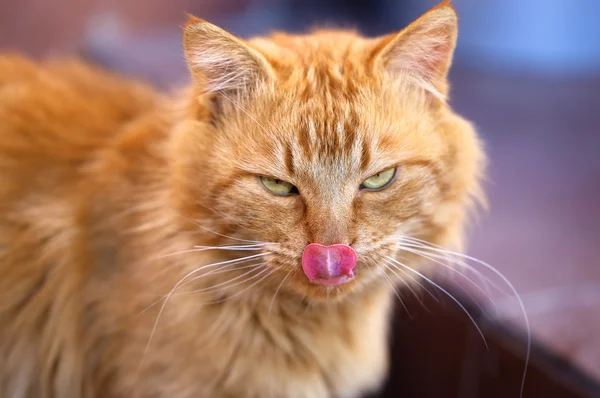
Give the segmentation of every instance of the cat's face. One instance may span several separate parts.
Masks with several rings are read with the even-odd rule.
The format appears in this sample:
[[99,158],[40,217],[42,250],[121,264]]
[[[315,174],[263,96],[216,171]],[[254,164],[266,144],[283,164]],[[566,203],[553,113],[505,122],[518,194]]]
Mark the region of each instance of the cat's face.
[[[411,28],[397,37],[367,40],[349,32],[323,32],[301,37],[281,36],[251,41],[249,45],[228,41],[226,34],[199,22],[203,35],[216,36],[220,49],[213,54],[188,53],[188,58],[196,56],[192,67],[209,67],[199,57],[212,57],[210,74],[203,69],[204,87],[213,83],[220,92],[211,97],[211,127],[204,129],[199,157],[204,159],[198,171],[204,181],[206,191],[197,199],[226,232],[251,240],[269,243],[264,249],[268,266],[280,273],[277,284],[286,276],[285,288],[315,299],[340,297],[394,275],[385,269],[397,252],[398,236],[409,236],[453,244],[462,226],[462,213],[467,199],[477,188],[478,145],[468,125],[458,128],[449,110],[440,98],[445,92],[445,72],[438,78],[420,64],[414,73],[428,73],[413,79],[406,74],[418,59],[400,52],[418,44],[407,43]],[[440,52],[440,61],[429,66],[447,68],[456,35],[446,24],[452,24],[454,13],[450,8],[443,10],[445,30],[436,25],[423,31],[415,28],[418,34],[439,34],[432,53]],[[357,260],[349,276],[331,275],[324,278],[312,277],[311,265],[324,250],[324,255]],[[317,246],[318,254],[311,254],[308,245]],[[335,268],[339,258],[324,268]],[[236,61],[244,69],[235,71]],[[396,70],[399,61],[403,70]]]

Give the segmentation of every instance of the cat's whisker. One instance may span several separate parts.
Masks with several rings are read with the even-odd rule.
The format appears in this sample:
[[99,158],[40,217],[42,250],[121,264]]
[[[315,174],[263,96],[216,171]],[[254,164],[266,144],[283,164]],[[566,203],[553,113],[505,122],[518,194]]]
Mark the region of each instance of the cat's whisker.
[[[466,273],[470,272],[473,273],[482,286],[478,288],[489,300],[492,304],[494,295],[491,288],[495,289],[503,294],[508,295],[508,293],[498,285],[498,284],[475,268],[459,258],[451,254],[438,254],[432,253],[426,248],[422,248],[420,249],[415,247],[415,250],[425,251],[428,257],[449,262],[451,264],[458,266],[458,268],[464,269]],[[461,272],[457,272],[455,274],[461,275],[461,273],[466,280],[466,275]],[[472,283],[475,281],[471,281],[468,283]]]
[[483,285],[483,289],[485,290],[485,295],[489,297],[493,296],[492,292],[489,286],[490,285],[502,293],[507,294],[505,291],[474,267],[463,261],[457,258],[460,253],[450,251],[440,246],[432,244],[429,244],[425,241],[419,239],[408,237],[398,237],[405,243],[400,243],[406,247],[411,247],[417,249],[432,250],[430,249],[435,248],[446,253],[439,254],[427,252],[427,254],[436,258],[449,261],[463,268],[468,271],[472,272]]
[[[230,265],[229,265],[224,269],[219,269],[215,271],[211,271],[211,274],[214,275],[231,272],[235,272],[235,271],[256,267],[258,264],[252,264],[244,266],[238,267],[237,265],[239,264],[235,264],[234,268]],[[261,263],[259,264],[264,264],[265,263]],[[184,286],[185,284],[181,285]]]
[[[378,265],[377,268],[381,270],[383,275],[385,278],[390,284],[394,292],[394,293],[404,308],[408,315],[411,319],[413,318],[411,313],[408,309],[405,302],[404,301],[401,297],[393,280],[386,274],[385,269],[381,269]],[[387,267],[384,267],[388,269],[393,273],[393,271]],[[411,288],[411,290],[414,295],[414,292]],[[423,305],[423,303],[421,300],[421,304]]]
[[180,279],[174,286],[165,298],[163,303],[160,308],[150,334],[148,342],[144,350],[140,364],[138,368],[138,372],[142,368],[145,358],[150,347],[150,345],[156,331],[157,326],[163,312],[170,298],[173,294],[180,286],[185,281],[190,277],[205,269],[210,268],[221,265],[236,263],[245,260],[256,258],[270,254],[269,252],[265,252],[267,253],[262,253],[237,259],[223,261],[202,266],[193,270]]
[[[521,385],[521,396],[523,395],[524,387],[530,358],[531,348],[531,330],[528,315],[522,299],[514,286],[505,275],[489,264],[474,257],[464,254],[451,251],[435,245],[421,239],[404,237],[398,237],[407,241],[411,240],[424,246],[428,246],[427,249],[434,252],[453,256],[461,258],[465,260],[469,260],[486,268],[500,278],[508,287],[511,291],[519,305],[524,321],[526,328],[527,341],[526,344],[526,357]],[[498,291],[504,292],[503,288]]]
[[[252,269],[238,276],[223,282],[204,288],[187,292],[179,293],[179,295],[187,295],[200,293],[215,290],[223,286],[227,285],[228,288],[240,285],[254,279],[262,274],[268,270],[266,266],[267,262],[256,264]],[[244,280],[231,284],[230,283],[243,278],[262,268],[266,268],[257,274],[250,277]]]
[[[234,225],[240,228],[248,231],[254,233],[258,232],[257,230],[244,226],[238,222],[235,218],[228,214],[210,207],[198,201],[197,200],[196,204],[210,211],[219,217],[218,219],[214,219],[214,222],[220,222],[223,224],[229,223]],[[246,239],[242,241],[247,241]]]
[[[250,257],[243,258],[236,262],[227,263],[227,264],[216,269],[212,270],[205,274],[199,275],[181,284],[182,285],[178,288],[182,288],[188,284],[192,283],[200,279],[210,275],[214,275],[216,272],[221,271],[225,269],[232,271],[239,269],[238,266],[245,263],[258,259],[254,256],[248,256]],[[271,253],[264,253],[265,255]]]
[[[494,303],[493,297],[494,296],[490,288],[490,285],[503,294],[508,295],[506,291],[498,286],[497,284],[465,262],[458,259],[454,256],[443,255],[439,255],[429,252],[424,252],[424,250],[414,249],[420,252],[416,254],[428,259],[431,261],[442,265],[453,272],[454,274],[459,276],[466,280],[482,293],[488,299],[489,303]],[[450,264],[456,265],[460,268],[464,268],[465,270],[474,272],[478,280],[483,284],[483,288],[475,283],[475,281],[467,277],[467,275],[461,272]],[[448,264],[442,263],[436,259],[450,262]],[[468,293],[470,297],[473,297],[467,289],[462,288]],[[459,282],[458,286],[463,287]]]
[[[436,263],[445,267],[454,272],[455,275],[459,275],[467,280],[472,284],[480,291],[492,302],[491,291],[488,296],[487,291],[483,289],[473,281],[470,278],[453,267],[449,266],[449,265],[436,260],[432,257],[423,253],[409,249],[401,245],[397,247],[402,250],[406,251],[410,253],[416,254]],[[487,312],[479,303],[475,298],[471,292],[460,284],[457,284],[458,288],[462,290],[471,300],[478,309],[480,313],[482,313],[489,317]],[[444,259],[445,257],[438,256]]]
[[473,294],[470,290],[460,284],[455,285],[469,298],[471,303],[472,303],[476,306],[478,311],[482,314],[488,319],[492,319],[492,318],[488,310],[483,307],[479,302],[479,301]]
[[[384,267],[388,270],[398,278],[415,297],[426,311],[430,311],[429,310],[417,292],[405,279],[400,277],[393,268],[389,267],[389,265],[393,265],[386,259]],[[436,297],[424,286],[412,276],[403,271],[398,269],[402,274],[416,282],[424,290],[435,300],[438,301]]]
[[290,270],[282,280],[282,281],[276,290],[271,301],[269,306],[268,315],[270,315],[272,308],[276,298],[279,291],[282,287],[285,282],[289,277],[293,271],[294,270]]
[[481,337],[487,349],[489,350],[488,344],[482,331],[478,325],[473,317],[459,300],[455,298],[452,294],[442,287],[423,274],[406,265],[391,257],[385,256],[394,263],[417,275],[438,289],[445,294],[459,306],[465,313],[471,321],[477,330]]
[[265,243],[242,244],[231,244],[211,245],[213,246],[205,245],[197,245],[193,247],[197,248],[237,248],[258,247],[263,247],[268,245],[275,244],[276,243],[268,242],[263,242]]
[[[204,226],[193,220],[187,218],[180,214],[178,214],[178,216],[191,223],[203,230],[222,237],[233,240],[242,242],[255,243],[269,243],[267,242],[263,242],[254,240],[250,240],[234,237],[217,232],[211,229]],[[272,242],[271,242],[271,244],[277,244]]]
[[509,293],[489,278],[484,275],[478,270],[464,260],[470,260],[477,263],[481,260],[468,256],[461,253],[452,251],[435,245],[429,246],[423,243],[403,243],[402,246],[409,248],[427,250],[427,255],[437,259],[447,260],[469,271],[473,272],[484,285],[486,289],[486,295],[493,296],[488,285],[490,285],[499,292],[505,295],[512,295],[514,292]]
[[217,250],[243,251],[250,251],[263,250],[266,245],[259,245],[237,246],[201,246],[203,245],[194,246],[194,248],[202,251]]
[[214,250],[240,251],[256,251],[263,250],[268,244],[264,244],[260,246],[256,245],[238,246],[196,246],[192,249],[178,251],[170,253],[157,257],[158,258],[165,258],[177,255],[191,253],[195,253]]
[[[226,264],[219,267],[199,276],[193,278],[181,284],[182,285],[178,288],[182,288],[188,284],[192,283],[197,280],[206,276],[219,274],[221,273],[232,272],[243,269],[247,269],[255,266],[255,264],[240,267],[239,265],[250,261],[257,260],[254,258],[252,259],[248,259],[233,263]],[[166,298],[168,294],[162,294],[160,298],[152,303],[142,311],[141,310],[140,315],[144,313],[151,308]]]
[[[236,263],[232,263],[223,265],[206,273],[191,279],[181,284],[180,288],[182,288],[188,284],[193,282],[198,279],[211,275],[217,274],[225,272],[231,272],[238,269],[244,269],[250,266],[242,267],[238,267],[236,266],[245,262],[255,260],[253,259],[250,260],[246,260]],[[141,311],[139,315],[144,313],[157,304],[167,298],[168,294],[162,294],[159,299],[156,300],[143,310]]]
[[474,281],[466,275],[455,268],[439,260],[435,257],[425,253],[426,252],[415,249],[412,249],[404,245],[400,244],[398,247],[400,250],[420,256],[429,260],[444,267],[454,273],[460,276],[470,283],[486,297],[490,302],[493,301],[491,297],[486,290],[485,290]]
[[264,243],[277,244],[273,242],[264,242],[255,240],[251,240],[239,238],[234,237],[217,232],[210,229],[206,227],[198,225],[198,227],[206,231],[225,238],[237,241],[251,243]]
[[[376,265],[376,270],[379,271],[390,284],[396,296],[401,303],[407,313],[411,319],[413,318],[404,301],[401,297],[397,289],[397,287],[393,280],[386,274],[385,270],[389,268]],[[366,264],[370,272],[372,272],[372,270],[371,266],[367,263]],[[392,273],[394,272],[390,270]]]
[[[418,285],[427,293],[437,302],[439,302],[439,299],[425,286],[417,279],[415,277],[401,269],[397,267],[392,263],[389,262],[389,260],[386,260],[386,263],[393,266],[399,272],[406,277],[410,279]],[[404,280],[405,279],[400,278],[405,284],[415,295],[423,305],[425,308],[425,306],[420,298],[419,298],[414,290],[411,285]],[[394,274],[396,274],[395,271]]]
[[194,248],[201,252],[206,251],[220,250],[223,251],[257,251],[264,250],[264,247],[216,247],[202,246],[198,246]]
[[[271,272],[268,273],[257,281],[242,290],[239,291],[232,295],[220,300],[207,303],[208,304],[214,304],[221,303],[227,300],[229,300],[238,296],[244,293],[264,280],[269,277],[273,275],[276,271],[275,269],[271,269]],[[268,270],[269,268],[265,269]]]

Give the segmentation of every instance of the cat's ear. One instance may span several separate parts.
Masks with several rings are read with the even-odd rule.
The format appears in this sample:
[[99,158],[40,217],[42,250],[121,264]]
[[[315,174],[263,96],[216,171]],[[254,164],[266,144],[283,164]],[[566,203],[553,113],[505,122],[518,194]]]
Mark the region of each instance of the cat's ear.
[[186,61],[194,79],[204,93],[222,93],[228,96],[237,96],[241,94],[249,94],[259,85],[273,79],[273,70],[264,56],[250,47],[242,40],[232,35],[220,28],[203,20],[192,17],[184,29],[183,42]]
[[430,10],[399,33],[382,38],[382,49],[378,52],[375,62],[392,74],[401,75],[414,79],[416,83],[439,99],[445,100],[448,92],[447,77],[451,64],[456,43],[458,30],[456,13],[449,0],[445,0],[444,2]]

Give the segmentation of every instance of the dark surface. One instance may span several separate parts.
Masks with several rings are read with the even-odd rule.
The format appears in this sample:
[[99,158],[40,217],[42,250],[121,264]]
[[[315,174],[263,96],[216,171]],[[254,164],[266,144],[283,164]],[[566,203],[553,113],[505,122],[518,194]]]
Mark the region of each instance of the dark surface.
[[[455,303],[440,296],[438,302],[425,294],[422,298],[427,310],[415,298],[411,301],[408,296],[406,306],[412,310],[410,318],[402,306],[397,306],[392,343],[392,366],[390,375],[384,391],[378,398],[406,397],[433,398],[472,398],[476,397],[495,398],[519,397],[526,355],[526,336],[503,325],[490,321],[467,301],[461,299],[483,332],[490,349],[487,349],[480,334],[469,319]],[[523,398],[600,398],[600,386],[580,370],[557,357],[534,341],[523,394]]]

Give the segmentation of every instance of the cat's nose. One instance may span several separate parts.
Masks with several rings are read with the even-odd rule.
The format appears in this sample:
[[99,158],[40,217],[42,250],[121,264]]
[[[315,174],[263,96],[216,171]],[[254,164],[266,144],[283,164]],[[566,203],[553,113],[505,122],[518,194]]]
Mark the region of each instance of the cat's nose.
[[311,243],[304,248],[302,259],[302,266],[305,274],[311,282],[326,285],[337,285],[350,281],[354,276],[354,271],[357,261],[357,255],[353,248],[344,244],[336,244],[327,246],[316,243]]

